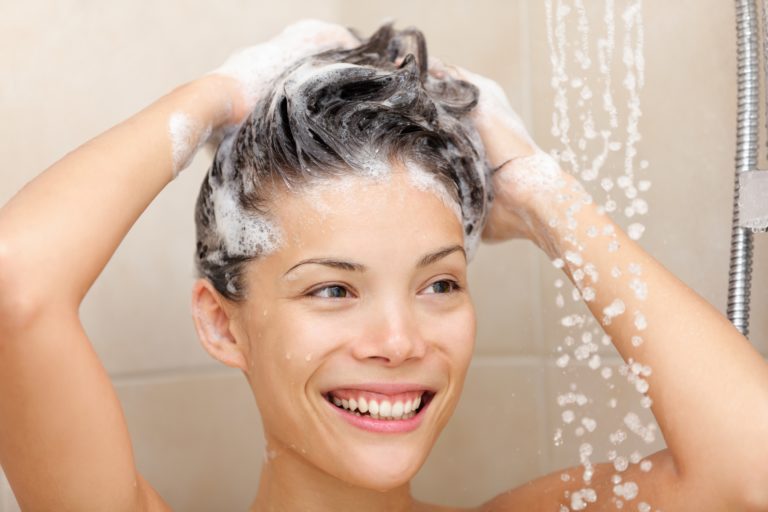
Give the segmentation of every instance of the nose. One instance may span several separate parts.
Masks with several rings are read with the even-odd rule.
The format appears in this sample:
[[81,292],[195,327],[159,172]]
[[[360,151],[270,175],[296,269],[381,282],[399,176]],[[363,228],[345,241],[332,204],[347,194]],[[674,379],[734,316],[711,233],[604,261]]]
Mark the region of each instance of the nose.
[[390,367],[396,367],[409,360],[423,358],[427,351],[427,342],[421,333],[418,320],[414,312],[401,301],[384,308],[378,308],[370,312],[370,316],[363,331],[353,347],[353,356],[360,360],[376,360]]

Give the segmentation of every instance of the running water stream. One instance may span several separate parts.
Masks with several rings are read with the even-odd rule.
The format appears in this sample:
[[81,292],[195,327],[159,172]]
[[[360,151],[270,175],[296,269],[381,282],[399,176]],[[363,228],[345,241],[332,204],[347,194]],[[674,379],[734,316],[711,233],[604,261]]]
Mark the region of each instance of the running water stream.
[[[639,125],[642,114],[640,93],[644,85],[645,74],[642,0],[545,0],[546,28],[552,71],[551,85],[554,92],[551,133],[557,142],[551,154],[563,167],[578,177],[599,207],[625,228],[631,240],[640,240],[645,230],[641,219],[648,211],[648,202],[642,197],[652,184],[645,176],[649,163],[639,158],[638,147],[641,140]],[[555,305],[564,311],[559,322],[567,331],[556,351],[555,365],[569,375],[579,375],[581,384],[570,382],[565,390],[558,390],[557,402],[561,410],[561,421],[553,433],[554,445],[560,450],[573,450],[583,468],[581,489],[567,494],[561,512],[588,509],[598,498],[591,481],[594,462],[608,459],[614,467],[612,500],[616,508],[646,512],[653,509],[648,503],[635,501],[639,491],[636,483],[623,480],[622,473],[632,464],[638,464],[641,471],[651,471],[652,465],[628,439],[634,437],[644,445],[656,442],[656,423],[644,424],[642,420],[651,404],[647,379],[653,369],[633,361],[621,362],[601,328],[618,315],[628,314],[621,299],[609,300],[600,323],[584,311],[581,300],[594,300],[594,289],[587,287],[568,287],[564,279],[557,277]],[[647,290],[640,265],[630,265],[626,268],[613,267],[611,277],[630,276],[630,287],[638,299],[646,299]],[[647,323],[641,311],[633,311],[635,332],[631,344],[640,346]],[[578,281],[586,275],[594,282],[598,277],[589,261],[583,261],[573,277]],[[612,235],[605,228],[587,227],[587,236]],[[625,381],[637,396],[619,396],[618,389],[628,386],[619,380]],[[603,416],[621,418],[619,425],[594,418]],[[597,445],[610,446],[606,453],[597,453]],[[617,244],[611,241],[607,247],[608,252],[617,250]],[[563,261],[555,260],[555,267],[562,267]],[[563,473],[564,482],[572,478]],[[606,406],[612,411],[604,415]]]

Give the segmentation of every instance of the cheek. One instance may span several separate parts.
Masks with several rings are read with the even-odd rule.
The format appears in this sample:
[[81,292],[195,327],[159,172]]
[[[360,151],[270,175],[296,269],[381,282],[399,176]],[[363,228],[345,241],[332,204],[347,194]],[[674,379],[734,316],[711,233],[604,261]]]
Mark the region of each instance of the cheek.
[[434,333],[431,337],[443,352],[447,354],[452,364],[463,372],[468,368],[474,348],[476,333],[476,319],[474,309],[471,305],[441,316],[435,319],[436,326]]
[[322,345],[322,340],[327,338],[323,335],[326,331],[321,322],[309,321],[305,316],[291,311],[285,312],[270,310],[265,310],[260,321],[251,326],[252,353],[255,364],[274,363],[282,364],[282,362],[294,363],[299,361],[310,362],[318,356],[318,350]]
[[293,310],[278,313],[270,312],[251,328],[251,355],[249,363],[251,371],[250,380],[257,395],[264,387],[272,389],[274,394],[279,394],[289,403],[286,397],[302,394],[306,384],[323,361],[326,355],[338,347],[344,338],[340,333],[341,324],[337,321],[331,321],[329,317],[303,315]]
[[[249,378],[258,399],[266,388],[272,396],[295,393],[296,388],[302,387],[313,358],[310,340],[298,333],[294,322],[288,321],[268,310],[259,320],[251,325],[249,336],[250,341]],[[269,397],[265,396],[268,402]]]

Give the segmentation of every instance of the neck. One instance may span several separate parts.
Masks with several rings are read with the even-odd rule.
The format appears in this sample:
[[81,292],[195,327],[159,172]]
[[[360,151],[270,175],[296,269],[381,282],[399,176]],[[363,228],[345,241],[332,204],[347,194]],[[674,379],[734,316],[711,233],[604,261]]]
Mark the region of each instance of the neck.
[[327,511],[342,512],[363,510],[373,512],[411,511],[417,506],[411,496],[409,483],[388,491],[379,491],[357,487],[328,474],[310,463],[292,449],[283,448],[276,451],[272,451],[263,464],[257,496],[251,507],[251,512],[279,512],[311,509],[320,512]]

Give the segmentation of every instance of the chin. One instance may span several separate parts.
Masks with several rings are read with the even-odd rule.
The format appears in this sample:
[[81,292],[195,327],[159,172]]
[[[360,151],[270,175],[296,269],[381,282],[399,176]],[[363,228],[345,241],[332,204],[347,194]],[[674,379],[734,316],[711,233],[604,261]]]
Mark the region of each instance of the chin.
[[363,488],[384,492],[398,488],[409,483],[425,462],[437,436],[426,436],[422,434],[405,437],[395,435],[390,438],[363,441],[350,439],[342,449],[344,453],[338,455],[333,463],[335,471],[330,467],[325,467],[348,483]]
[[351,477],[348,483],[360,487],[382,492],[391,491],[409,483],[426,460],[426,456],[422,457],[414,457],[410,460],[391,460],[383,463],[379,460],[371,460],[361,461],[348,471]]

